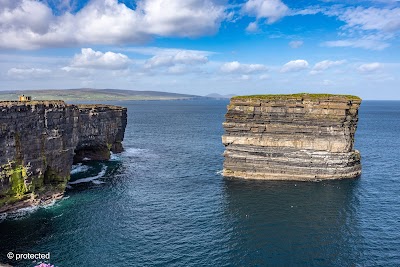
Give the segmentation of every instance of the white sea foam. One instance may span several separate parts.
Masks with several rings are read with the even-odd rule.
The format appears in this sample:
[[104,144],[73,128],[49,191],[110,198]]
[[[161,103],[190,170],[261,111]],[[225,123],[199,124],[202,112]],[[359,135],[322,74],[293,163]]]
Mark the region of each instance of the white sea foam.
[[123,153],[124,155],[129,156],[136,156],[146,153],[150,152],[149,151],[148,149],[132,148],[127,148]]
[[1,213],[0,216],[0,223],[7,218],[7,213]]
[[59,201],[70,198],[69,197],[69,196],[58,199],[54,199],[49,202],[45,204],[40,204],[37,206],[33,206],[21,208],[15,211],[10,212],[6,213],[0,213],[0,222],[1,222],[6,219],[8,219],[17,220],[22,219],[28,216],[39,209],[40,208],[48,209],[53,207],[54,206],[59,203]]
[[98,184],[96,185],[100,184],[104,184],[105,182],[98,180],[94,180],[90,181],[94,184]]
[[90,167],[86,165],[82,165],[82,163],[78,163],[78,164],[72,166],[72,169],[70,173],[72,175],[79,173],[85,172],[89,170],[90,168]]
[[222,175],[223,174],[223,170],[220,170],[215,173],[218,175]]
[[58,218],[62,216],[63,216],[63,212],[62,214],[54,216],[54,217],[51,218],[53,219]]
[[122,156],[120,157],[131,158],[147,158],[145,159],[154,158],[159,158],[159,155],[152,153],[154,152],[148,149],[136,148],[127,148],[125,151],[120,154]]
[[40,206],[30,206],[32,207],[27,207],[19,209],[17,211],[6,214],[7,219],[14,219],[16,220],[21,219],[34,212],[38,209],[39,209]]
[[54,199],[49,202],[45,204],[40,206],[41,207],[45,208],[46,209],[50,208],[56,204],[56,199]]
[[103,177],[105,175],[107,168],[107,166],[103,165],[102,170],[95,176],[79,179],[68,183],[68,185],[72,185],[82,183],[89,182],[93,182],[93,181]]
[[110,161],[119,161],[120,159],[120,157],[118,155],[111,152],[110,159]]

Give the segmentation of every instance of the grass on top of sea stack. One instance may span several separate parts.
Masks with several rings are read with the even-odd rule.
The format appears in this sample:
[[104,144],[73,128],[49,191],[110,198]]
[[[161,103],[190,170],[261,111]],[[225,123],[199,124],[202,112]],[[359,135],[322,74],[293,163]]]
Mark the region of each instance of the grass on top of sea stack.
[[235,96],[231,98],[233,100],[238,99],[236,100],[245,99],[265,99],[275,100],[296,99],[306,99],[315,100],[326,99],[339,98],[343,98],[347,100],[361,100],[361,98],[357,96],[351,95],[329,94],[318,94],[302,93],[298,93],[296,94],[275,94],[255,95]]

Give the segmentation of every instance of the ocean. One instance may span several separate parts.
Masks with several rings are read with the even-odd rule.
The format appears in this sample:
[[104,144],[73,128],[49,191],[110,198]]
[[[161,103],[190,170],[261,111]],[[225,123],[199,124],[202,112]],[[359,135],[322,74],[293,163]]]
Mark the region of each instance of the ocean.
[[193,100],[189,101],[146,101],[106,102],[128,107],[128,122],[124,142],[125,152],[114,155],[109,162],[89,162],[74,166],[70,184],[63,199],[51,205],[33,210],[25,210],[0,222],[0,262],[20,266],[35,266],[31,260],[9,261],[6,253],[50,253],[50,263],[61,267],[84,266],[106,267],[115,266],[400,266],[400,101],[363,101],[360,109],[355,148],[361,151],[363,172],[361,177],[347,180],[311,182],[277,181],[256,181],[225,178],[221,176],[224,148],[221,142],[222,128],[228,100]]

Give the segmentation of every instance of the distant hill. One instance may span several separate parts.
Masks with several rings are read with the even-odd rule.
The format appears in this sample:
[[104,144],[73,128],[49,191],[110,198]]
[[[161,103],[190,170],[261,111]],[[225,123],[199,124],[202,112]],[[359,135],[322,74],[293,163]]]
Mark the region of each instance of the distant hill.
[[17,100],[19,95],[25,94],[26,95],[32,96],[32,100],[54,100],[77,101],[85,100],[89,101],[122,100],[178,100],[202,98],[201,96],[184,94],[170,93],[166,92],[150,91],[121,90],[119,89],[103,89],[82,88],[78,89],[54,89],[32,90],[0,91],[0,100]]
[[213,94],[209,94],[204,97],[210,98],[221,99],[229,99],[234,96],[236,95],[233,94],[223,95],[216,93],[211,93]]

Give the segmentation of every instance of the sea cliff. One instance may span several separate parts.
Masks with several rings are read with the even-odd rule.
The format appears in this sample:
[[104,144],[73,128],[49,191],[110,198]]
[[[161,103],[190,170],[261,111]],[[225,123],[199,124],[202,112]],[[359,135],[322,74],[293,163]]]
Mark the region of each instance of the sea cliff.
[[0,213],[10,211],[29,206],[34,206],[61,197],[69,180],[72,163],[85,159],[104,160],[109,159],[111,152],[122,152],[122,142],[127,121],[126,108],[109,105],[69,105],[62,101],[29,101],[25,102],[13,101],[1,101],[0,106]]
[[354,137],[358,120],[358,109],[361,103],[361,99],[355,96],[320,94],[295,94],[293,95],[262,95],[233,97],[230,102],[223,126],[225,130],[222,141],[226,148],[224,155],[225,159],[224,164],[223,175],[227,176],[256,179],[281,180],[310,180],[353,178],[361,175],[360,153],[354,149]]

